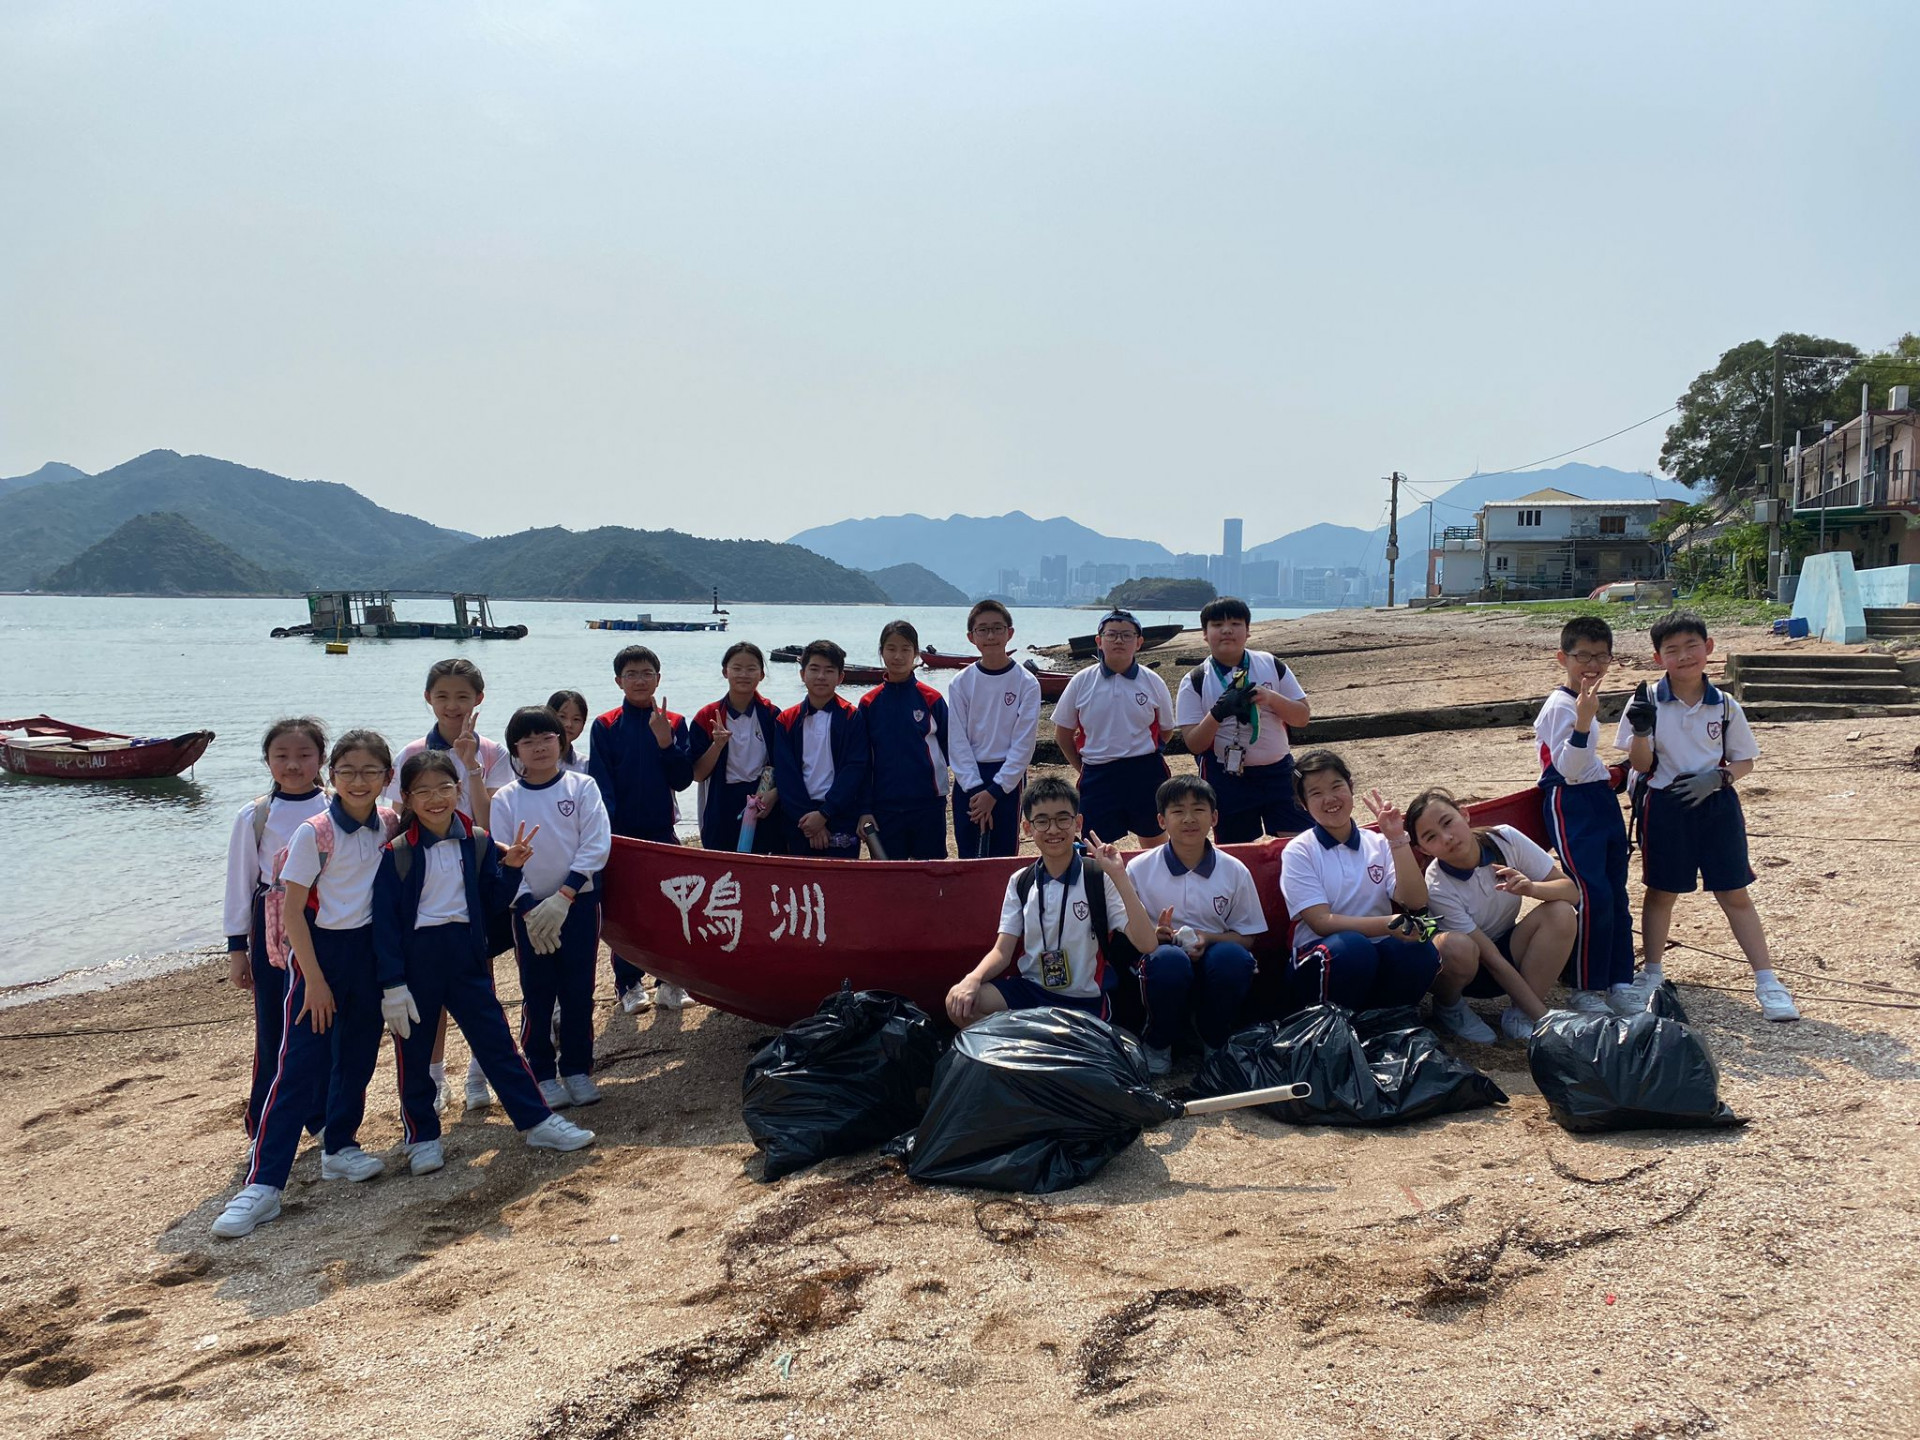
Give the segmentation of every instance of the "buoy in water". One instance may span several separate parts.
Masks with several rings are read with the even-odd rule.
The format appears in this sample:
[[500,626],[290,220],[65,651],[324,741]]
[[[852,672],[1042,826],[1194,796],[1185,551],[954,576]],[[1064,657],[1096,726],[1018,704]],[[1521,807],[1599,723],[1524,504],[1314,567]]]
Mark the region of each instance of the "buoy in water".
[[349,653],[349,645],[345,642],[325,642],[325,653],[329,655],[345,655]]

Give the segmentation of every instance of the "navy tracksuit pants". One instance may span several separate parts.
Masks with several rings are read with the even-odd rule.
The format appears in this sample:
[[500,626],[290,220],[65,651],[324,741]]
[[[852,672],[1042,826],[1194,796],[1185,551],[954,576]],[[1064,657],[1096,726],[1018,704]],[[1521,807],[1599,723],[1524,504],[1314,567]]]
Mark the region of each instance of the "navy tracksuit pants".
[[1431,988],[1442,963],[1434,943],[1391,936],[1376,939],[1354,932],[1342,932],[1321,938],[1292,956],[1291,997],[1295,1009],[1317,1004],[1333,1004],[1355,1011],[1416,1006]]
[[371,926],[342,931],[325,930],[311,927],[316,958],[335,1001],[335,1014],[327,1033],[316,1033],[309,1019],[297,1019],[306,1002],[307,984],[297,964],[285,972],[282,1039],[257,1130],[255,1152],[246,1183],[285,1188],[298,1147],[303,1118],[325,1111],[324,1151],[332,1154],[355,1145],[384,1030]]
[[[395,1042],[406,1141],[411,1144],[439,1138],[442,1129],[434,1107],[435,1086],[428,1069],[440,1012],[444,1008],[465,1038],[516,1129],[526,1131],[552,1115],[524,1058],[517,1049],[495,990],[488,957],[478,954],[471,926],[464,920],[410,931],[406,939],[405,979],[421,1018],[412,1024],[410,1035]],[[580,1013],[590,1016],[590,1007],[580,1007]]]
[[[519,1044],[534,1079],[547,1082],[559,1075],[589,1075],[593,1064],[593,988],[600,932],[599,892],[590,890],[577,896],[561,929],[559,950],[542,956],[532,948],[524,926],[524,909],[514,915],[515,950],[523,998]],[[552,1015],[557,1004],[560,1014],[558,1053],[554,1050]]]
[[983,854],[994,857],[1009,857],[1020,853],[1020,808],[1024,784],[1008,796],[992,785],[1005,761],[979,761],[978,768],[981,780],[995,798],[985,850],[981,850],[981,832],[972,821],[969,811],[970,796],[956,785],[952,798],[953,824],[958,858],[976,858]]
[[1213,1048],[1224,1044],[1233,1033],[1241,1006],[1251,988],[1255,967],[1254,957],[1241,945],[1223,941],[1208,945],[1196,963],[1179,945],[1162,945],[1142,959],[1140,975],[1147,1020],[1141,1040],[1155,1049],[1170,1049],[1183,1031],[1190,1012],[1204,1044]]
[[[248,1138],[258,1138],[260,1118],[276,1074],[285,1031],[285,1015],[299,1011],[285,1012],[289,972],[273,966],[268,960],[265,939],[265,891],[260,892],[254,897],[249,938],[249,967],[252,980],[255,1021],[255,1042],[252,1074],[244,1124]],[[303,1118],[308,1133],[319,1134],[324,1126],[324,1095],[318,1098]]]
[[890,860],[931,860],[947,858],[947,808],[944,798],[934,797],[914,805],[876,807],[873,813],[882,846]]
[[1580,887],[1581,899],[1575,945],[1568,972],[1575,989],[1598,990],[1632,982],[1635,968],[1632,914],[1628,892],[1629,846],[1620,803],[1610,785],[1594,782],[1575,785],[1556,785],[1543,790],[1544,819],[1550,841],[1569,877]]
[[[747,801],[758,789],[758,781],[726,782],[709,779],[706,805],[701,817],[700,832],[701,846],[707,850],[737,851],[742,824],[741,817]],[[757,822],[752,848],[754,854],[783,854],[783,819],[777,809]]]

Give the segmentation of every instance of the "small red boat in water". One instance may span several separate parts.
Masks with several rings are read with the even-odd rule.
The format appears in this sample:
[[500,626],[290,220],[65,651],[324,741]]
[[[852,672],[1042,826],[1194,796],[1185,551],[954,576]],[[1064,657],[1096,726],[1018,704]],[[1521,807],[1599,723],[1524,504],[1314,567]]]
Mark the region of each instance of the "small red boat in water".
[[196,762],[215,738],[214,731],[201,730],[169,738],[139,738],[87,728],[41,715],[24,719],[0,720],[0,733],[0,743],[0,768],[22,775],[93,780],[143,779],[175,776]]
[[[937,1015],[951,986],[977,963],[992,941],[1008,876],[1033,857],[919,862],[853,862],[742,854],[616,838],[603,876],[604,938],[625,960],[685,988],[707,1004],[768,1024],[784,1027],[812,1011],[846,979],[857,989],[879,988],[901,993]],[[1269,926],[1257,957],[1279,963],[1292,925],[1280,892],[1281,838],[1224,847],[1251,867]],[[1468,807],[1474,825],[1508,824],[1546,845],[1539,790],[1531,789]]]

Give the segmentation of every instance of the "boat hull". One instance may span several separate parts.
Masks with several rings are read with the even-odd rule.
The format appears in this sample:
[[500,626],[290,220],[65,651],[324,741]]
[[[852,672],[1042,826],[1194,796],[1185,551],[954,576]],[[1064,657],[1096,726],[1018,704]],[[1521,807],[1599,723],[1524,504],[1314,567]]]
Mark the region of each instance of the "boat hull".
[[212,731],[200,731],[122,748],[90,749],[82,745],[28,745],[0,739],[0,768],[20,775],[97,781],[159,778],[177,775],[198,761],[215,737]]
[[[771,1025],[784,1026],[811,1012],[843,983],[898,992],[937,1014],[950,987],[974,966],[992,943],[1008,876],[1032,858],[906,862],[836,861],[739,854],[616,838],[603,878],[604,936],[614,951],[637,966],[684,987],[707,1004]],[[1255,953],[1263,962],[1283,963],[1290,921],[1280,889],[1281,838],[1224,847],[1250,867],[1269,926]],[[1470,807],[1475,825],[1509,824],[1545,844],[1539,792],[1531,789]]]

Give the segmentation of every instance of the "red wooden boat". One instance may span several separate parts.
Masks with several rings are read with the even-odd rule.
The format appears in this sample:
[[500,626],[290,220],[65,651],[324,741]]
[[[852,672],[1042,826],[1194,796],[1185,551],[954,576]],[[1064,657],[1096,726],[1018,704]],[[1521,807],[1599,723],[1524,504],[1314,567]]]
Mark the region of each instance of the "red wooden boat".
[[87,728],[41,715],[29,718],[0,721],[0,732],[24,732],[19,734],[0,734],[0,768],[22,775],[92,780],[146,779],[177,775],[198,760],[216,736],[206,729],[168,738],[139,738]]
[[[1050,702],[1058,701],[1074,672],[1045,670],[1028,661],[1024,665],[1039,681],[1043,701]],[[976,656],[941,653],[932,649],[922,651],[921,665],[928,669],[961,670],[974,663]]]
[[[852,862],[740,854],[617,838],[604,874],[604,937],[616,952],[639,967],[682,986],[707,1004],[781,1027],[809,1014],[846,979],[859,988],[882,988],[906,995],[931,1013],[940,1013],[949,987],[977,963],[992,940],[1008,875],[1033,857],[931,862]],[[1253,870],[1269,925],[1259,958],[1281,962],[1291,924],[1280,891],[1281,839],[1225,847]],[[1539,790],[1530,789],[1469,807],[1475,825],[1510,824],[1545,845]]]

